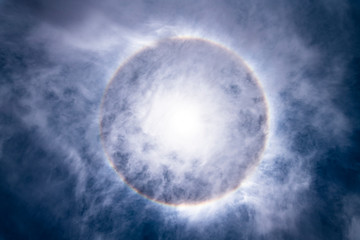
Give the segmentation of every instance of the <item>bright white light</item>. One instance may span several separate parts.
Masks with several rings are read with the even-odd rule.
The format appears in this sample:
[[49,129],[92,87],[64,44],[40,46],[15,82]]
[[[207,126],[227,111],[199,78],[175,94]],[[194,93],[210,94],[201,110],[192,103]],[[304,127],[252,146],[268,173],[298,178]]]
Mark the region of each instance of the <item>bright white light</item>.
[[168,145],[174,148],[177,145],[183,145],[193,141],[200,137],[203,133],[204,119],[201,118],[201,107],[197,106],[193,102],[182,99],[176,96],[168,96],[158,99],[154,102],[148,116],[145,121],[144,126],[145,132],[154,137],[164,145]]
[[211,93],[211,90],[207,89],[197,90],[196,87],[190,85],[180,88],[155,91],[149,98],[147,98],[139,108],[139,114],[141,121],[142,130],[146,134],[154,139],[156,144],[165,152],[173,152],[187,159],[202,158],[210,155],[214,152],[216,140],[224,130],[225,122],[218,109],[217,104],[212,103],[214,98]]
[[175,137],[182,141],[185,141],[193,139],[201,133],[202,124],[202,120],[200,116],[200,109],[196,108],[195,106],[191,106],[190,103],[183,102],[179,101],[174,101],[169,103],[174,107],[169,109],[165,113],[163,121],[164,121],[164,126],[163,130],[165,134],[169,133],[168,134]]

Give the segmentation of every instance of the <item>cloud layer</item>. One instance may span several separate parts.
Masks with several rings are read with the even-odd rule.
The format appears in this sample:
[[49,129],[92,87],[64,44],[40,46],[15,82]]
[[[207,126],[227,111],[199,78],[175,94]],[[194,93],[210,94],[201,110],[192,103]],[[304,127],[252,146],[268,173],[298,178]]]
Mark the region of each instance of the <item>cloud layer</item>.
[[[358,61],[359,37],[357,27],[359,16],[359,7],[351,1],[273,1],[269,3],[258,1],[123,1],[51,1],[4,1],[0,1],[0,99],[0,193],[1,199],[0,238],[9,239],[264,239],[356,239],[359,227],[359,149]],[[108,163],[101,144],[99,125],[101,100],[107,84],[121,63],[141,49],[164,38],[186,36],[206,39],[222,44],[243,58],[260,81],[269,103],[269,139],[260,165],[236,192],[212,204],[196,208],[172,208],[148,201],[125,185]]]

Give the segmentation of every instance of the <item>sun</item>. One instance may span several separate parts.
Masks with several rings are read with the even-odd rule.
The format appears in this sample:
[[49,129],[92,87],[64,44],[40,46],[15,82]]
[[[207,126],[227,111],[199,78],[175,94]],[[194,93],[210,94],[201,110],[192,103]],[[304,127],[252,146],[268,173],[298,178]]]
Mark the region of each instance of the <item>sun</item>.
[[149,98],[145,96],[143,101],[136,107],[136,118],[140,120],[139,125],[144,132],[158,148],[161,152],[172,152],[185,161],[197,160],[207,158],[213,153],[215,149],[216,139],[220,138],[222,129],[226,125],[221,116],[220,107],[218,103],[214,103],[211,94],[211,90],[205,88],[205,84],[201,92],[193,85],[188,85],[181,88],[174,88],[168,87],[154,90]]
[[185,151],[194,146],[196,142],[203,141],[203,137],[205,136],[204,127],[205,123],[204,110],[199,102],[193,99],[188,99],[186,95],[182,96],[178,94],[170,93],[164,96],[160,96],[153,101],[150,105],[149,112],[142,124],[145,133],[155,138],[157,142],[165,147],[173,150],[174,151]]

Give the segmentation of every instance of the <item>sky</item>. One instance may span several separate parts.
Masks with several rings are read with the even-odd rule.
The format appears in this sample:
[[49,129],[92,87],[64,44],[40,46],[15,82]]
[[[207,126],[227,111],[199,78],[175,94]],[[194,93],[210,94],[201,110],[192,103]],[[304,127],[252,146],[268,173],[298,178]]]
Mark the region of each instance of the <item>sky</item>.
[[[360,235],[360,115],[359,86],[360,46],[360,2],[335,0],[297,1],[249,1],[237,0],[211,1],[109,0],[50,1],[40,0],[0,0],[0,239],[279,239],[341,239],[358,240]],[[236,190],[216,200],[197,206],[171,206],[148,199],[126,184],[110,163],[100,129],[102,103],[108,86],[118,69],[143,50],[166,39],[187,37],[217,44],[242,60],[256,78],[266,99],[268,123],[266,143],[259,162]],[[212,62],[217,66],[214,55],[208,52],[201,56],[205,65]],[[117,87],[137,101],[141,99],[120,82]],[[168,60],[161,58],[161,65],[171,73]],[[216,94],[207,103],[221,102]],[[200,86],[198,96],[209,92]],[[234,104],[233,109],[249,106]],[[225,103],[215,109],[227,109]]]

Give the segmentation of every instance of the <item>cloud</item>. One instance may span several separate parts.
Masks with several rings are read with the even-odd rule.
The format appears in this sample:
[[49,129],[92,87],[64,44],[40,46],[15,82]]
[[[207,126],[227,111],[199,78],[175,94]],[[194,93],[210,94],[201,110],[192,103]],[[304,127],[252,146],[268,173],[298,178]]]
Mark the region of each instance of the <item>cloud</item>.
[[[101,1],[6,1],[1,2],[0,53],[0,90],[1,168],[0,188],[6,198],[0,205],[12,218],[7,228],[0,227],[0,237],[11,240],[11,236],[40,238],[43,225],[44,232],[55,239],[63,233],[65,238],[112,239],[172,238],[177,239],[194,238],[239,239],[243,238],[294,239],[304,236],[309,239],[324,238],[354,238],[358,232],[359,222],[356,201],[358,194],[358,137],[356,81],[357,74],[355,57],[357,26],[352,16],[356,15],[349,3],[338,1],[293,2],[275,1],[268,3],[257,1],[176,1]],[[162,39],[177,36],[192,36],[218,42],[242,57],[261,83],[268,101],[270,118],[269,137],[262,161],[237,191],[217,202],[194,209],[178,209],[160,205],[143,198],[124,184],[109,164],[102,147],[99,134],[100,106],[102,97],[107,84],[121,63],[140,50]],[[36,219],[23,231],[19,231],[30,219]],[[50,229],[56,229],[52,235]]]

